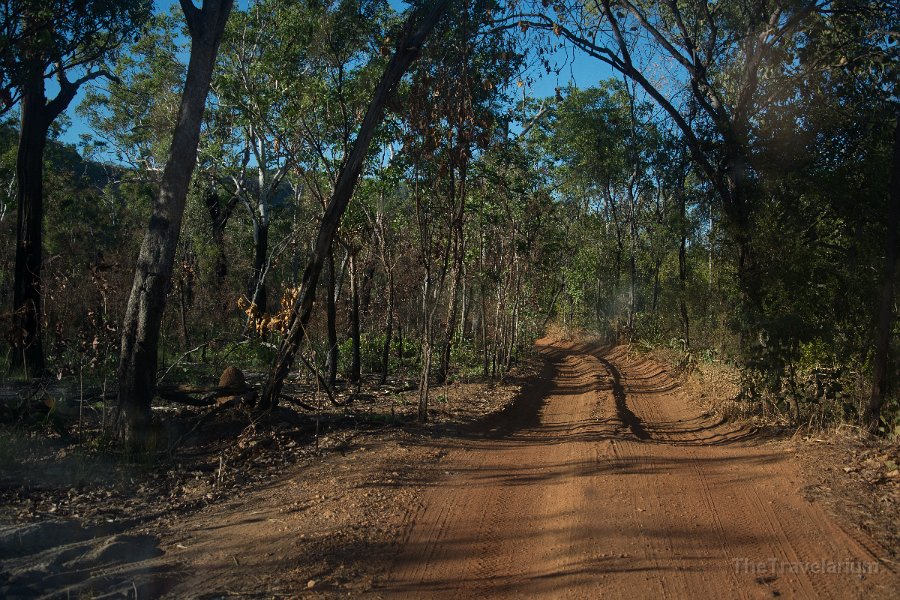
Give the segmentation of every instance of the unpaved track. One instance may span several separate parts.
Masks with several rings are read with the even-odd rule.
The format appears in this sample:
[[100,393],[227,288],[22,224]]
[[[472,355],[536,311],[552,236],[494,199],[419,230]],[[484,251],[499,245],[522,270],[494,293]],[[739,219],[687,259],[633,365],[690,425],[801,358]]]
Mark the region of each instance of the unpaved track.
[[446,475],[428,489],[418,509],[409,516],[405,541],[393,567],[373,591],[384,597],[721,598],[813,598],[898,597],[898,576],[875,558],[883,552],[864,537],[842,530],[817,506],[800,497],[801,480],[783,444],[763,442],[746,429],[719,424],[699,411],[657,365],[628,356],[623,350],[544,340],[539,343],[546,362],[541,375],[491,432],[458,441],[441,463]]

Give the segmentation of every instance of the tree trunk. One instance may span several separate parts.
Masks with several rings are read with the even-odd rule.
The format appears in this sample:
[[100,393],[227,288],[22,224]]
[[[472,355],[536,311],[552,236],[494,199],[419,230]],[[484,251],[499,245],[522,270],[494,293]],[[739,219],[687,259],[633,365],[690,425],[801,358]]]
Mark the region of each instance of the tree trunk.
[[249,284],[248,295],[260,314],[267,312],[267,293],[265,281],[267,265],[269,234],[269,220],[258,217],[254,222],[254,260],[251,280]]
[[386,312],[385,337],[382,353],[381,377],[380,382],[382,385],[386,382],[389,371],[389,363],[391,342],[392,340],[395,293],[392,269],[387,268],[388,300]]
[[405,353],[403,332],[404,332],[403,322],[398,317],[397,324],[397,339],[396,354],[398,362],[398,368],[402,370],[404,367],[404,361]]
[[163,173],[158,197],[155,202],[138,258],[134,280],[123,323],[120,360],[118,369],[119,391],[119,407],[124,418],[122,424],[125,440],[128,445],[142,445],[151,419],[151,402],[155,392],[160,330],[188,189],[196,161],[201,123],[220,40],[232,5],[232,0],[205,0],[201,9],[184,0],[182,4],[191,37],[191,51],[184,89],[167,161]]
[[237,197],[222,207],[220,197],[216,189],[212,188],[205,193],[204,200],[211,222],[211,236],[216,249],[216,254],[212,271],[212,282],[217,290],[223,290],[227,277],[228,267],[224,236],[227,223]]
[[339,354],[336,324],[336,298],[337,276],[335,265],[333,249],[330,249],[327,256],[326,296],[327,330],[327,336],[328,346],[326,356],[326,365],[327,379],[329,386],[333,387],[336,382]]
[[[634,328],[637,298],[636,288],[637,284],[636,246],[637,242],[636,203],[635,195],[631,185],[629,185],[628,192],[630,208],[630,223],[629,227],[630,237],[630,257],[629,264],[630,278],[629,301],[628,330],[629,337],[633,335]],[[637,178],[635,173],[633,179]]]
[[686,198],[682,189],[680,201],[680,228],[679,261],[679,302],[682,325],[682,332],[685,348],[690,347],[690,327],[686,296],[687,284],[687,258],[686,254],[687,238]]
[[358,277],[356,263],[356,255],[350,254],[349,260],[351,295],[351,339],[352,347],[350,377],[349,378],[352,383],[359,383],[361,378],[360,333],[360,303]]
[[426,422],[428,417],[427,411],[430,386],[430,374],[433,351],[432,346],[432,324],[437,302],[435,300],[433,307],[429,310],[430,280],[430,273],[427,269],[423,286],[423,301],[422,305],[423,313],[422,348],[420,377],[419,382],[418,415],[418,421],[422,423]]
[[41,308],[42,226],[43,212],[43,159],[50,122],[47,113],[43,73],[34,71],[25,88],[20,105],[21,116],[16,168],[18,210],[17,215],[17,238],[15,256],[14,289],[14,320],[17,334],[11,358],[10,370],[22,369],[29,377],[39,377],[45,369],[44,357],[40,332]]
[[895,127],[892,169],[887,216],[887,228],[883,274],[883,279],[877,324],[872,387],[865,417],[866,424],[871,432],[876,432],[879,425],[881,410],[888,386],[888,371],[890,344],[893,320],[894,284],[896,273],[898,249],[898,222],[900,222],[900,117]]
[[355,141],[338,177],[333,193],[322,220],[313,251],[303,275],[301,292],[293,308],[289,331],[282,342],[261,396],[260,407],[267,408],[276,404],[284,382],[305,334],[305,329],[311,316],[315,297],[315,290],[325,257],[332,243],[335,231],[350,200],[362,169],[375,130],[382,120],[385,103],[393,94],[401,79],[419,53],[421,46],[447,8],[450,0],[435,0],[412,12],[406,22],[395,52],[387,65],[370,103]]
[[661,265],[661,258],[657,257],[654,266],[653,289],[651,305],[651,311],[654,316],[657,316],[659,296],[661,289],[660,275]]
[[466,193],[466,166],[464,163],[460,169],[459,184],[458,188],[459,202],[458,207],[454,207],[453,228],[453,253],[454,262],[453,266],[454,278],[448,301],[448,313],[445,334],[441,350],[441,355],[437,378],[437,384],[443,384],[446,380],[449,370],[450,358],[458,313],[459,297],[463,274],[463,261],[465,257],[464,216]]
[[489,356],[487,332],[486,292],[483,281],[480,287],[480,312],[481,316],[480,320],[481,324],[480,331],[481,337],[482,355],[483,377],[489,377]]

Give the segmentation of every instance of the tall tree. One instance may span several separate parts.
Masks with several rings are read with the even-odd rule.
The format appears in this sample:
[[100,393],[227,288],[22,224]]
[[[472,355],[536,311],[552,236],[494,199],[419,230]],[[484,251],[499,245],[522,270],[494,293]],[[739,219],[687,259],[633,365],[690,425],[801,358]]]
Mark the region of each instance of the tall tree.
[[[762,309],[762,290],[759,268],[753,248],[752,230],[756,200],[751,150],[754,119],[772,103],[760,81],[764,77],[777,78],[788,49],[802,30],[802,24],[822,7],[814,1],[790,2],[779,0],[686,4],[673,1],[656,3],[633,0],[602,0],[595,2],[572,0],[555,5],[552,11],[539,8],[524,14],[516,10],[509,18],[526,32],[530,26],[550,32],[626,76],[659,104],[683,135],[694,162],[717,193],[733,240],[738,248],[737,267],[744,305],[742,323],[751,330],[755,329]],[[654,80],[650,65],[653,60],[665,60],[673,69],[672,78],[687,85],[691,102],[679,102],[680,86]],[[713,145],[706,142],[704,131],[687,118],[694,107],[703,115],[702,121],[714,135]]]
[[313,308],[318,280],[324,263],[331,248],[337,228],[351,198],[365,161],[375,131],[382,120],[385,106],[411,64],[419,54],[422,45],[446,10],[452,0],[431,0],[411,12],[398,39],[396,48],[379,81],[351,149],[341,168],[321,222],[312,253],[308,262],[301,281],[301,292],[293,306],[288,332],[281,344],[263,389],[260,403],[263,408],[274,406],[280,396],[284,381],[303,340]]
[[189,185],[196,162],[201,124],[220,42],[232,5],[232,0],[204,0],[200,9],[189,0],[180,0],[191,39],[191,51],[183,93],[169,154],[163,173],[159,193],[154,205],[137,261],[135,276],[124,319],[118,375],[119,385],[119,405],[124,418],[123,426],[127,442],[141,443],[151,417],[151,403],[156,386],[159,334]]
[[[150,0],[132,0],[119,2],[64,0],[6,0],[0,7],[0,29],[7,40],[0,48],[0,91],[3,113],[18,103],[20,116],[19,140],[16,167],[18,213],[14,284],[13,312],[18,333],[10,365],[11,369],[23,368],[30,375],[40,375],[45,365],[40,332],[43,207],[43,160],[49,132],[54,122],[68,107],[81,87],[89,81],[109,75],[105,65],[118,48],[138,32],[149,15]],[[46,79],[55,79],[59,89],[54,99],[47,99]]]
[[878,306],[872,388],[865,416],[866,424],[873,433],[878,428],[882,405],[887,391],[890,342],[892,332],[894,293],[898,256],[898,245],[900,245],[900,118],[898,118],[894,134],[892,170],[886,219],[887,232],[885,242],[885,252],[881,293]]

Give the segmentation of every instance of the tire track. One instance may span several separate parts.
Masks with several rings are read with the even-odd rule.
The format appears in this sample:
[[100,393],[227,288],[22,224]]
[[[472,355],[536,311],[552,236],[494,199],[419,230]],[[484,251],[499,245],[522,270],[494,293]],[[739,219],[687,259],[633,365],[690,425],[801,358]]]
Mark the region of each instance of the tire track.
[[[664,598],[819,598],[890,597],[899,581],[887,568],[862,578],[796,570],[819,561],[875,561],[872,551],[832,523],[819,507],[809,504],[796,493],[796,469],[778,445],[755,440],[750,431],[718,424],[692,405],[665,371],[648,361],[631,357],[621,348],[610,348],[545,339],[540,345],[548,363],[542,378],[529,387],[503,426],[503,435],[476,432],[441,442],[451,446],[441,465],[453,474],[429,487],[392,570],[378,590],[386,596],[440,597],[632,598],[636,595]],[[789,566],[778,573],[757,567],[767,563]]]

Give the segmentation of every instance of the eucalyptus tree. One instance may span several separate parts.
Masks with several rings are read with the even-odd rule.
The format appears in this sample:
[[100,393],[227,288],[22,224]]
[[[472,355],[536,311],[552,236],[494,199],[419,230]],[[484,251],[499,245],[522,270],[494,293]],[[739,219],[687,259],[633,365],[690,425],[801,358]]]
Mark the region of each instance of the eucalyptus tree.
[[333,242],[336,231],[350,201],[369,152],[370,144],[383,117],[386,104],[392,98],[397,87],[437,23],[447,10],[450,0],[433,0],[411,10],[397,38],[395,49],[375,88],[351,146],[342,164],[325,210],[312,252],[301,280],[301,291],[292,309],[287,332],[280,346],[261,395],[261,406],[265,408],[277,404],[284,381],[303,340],[312,313],[318,279]]
[[[419,398],[419,419],[426,419],[433,352],[437,350],[437,382],[442,383],[447,378],[453,341],[457,336],[461,294],[465,282],[466,230],[469,172],[472,163],[494,141],[497,128],[497,114],[506,109],[508,85],[522,62],[512,39],[503,32],[489,26],[492,3],[468,2],[435,31],[433,45],[417,66],[409,87],[405,92],[405,124],[401,138],[408,165],[416,211],[419,252],[422,269],[422,356]],[[443,331],[436,331],[435,324],[439,314],[444,324]]]
[[[602,226],[573,251],[576,255],[590,252],[596,261],[605,262],[603,255],[609,251],[613,258],[611,269],[603,264],[591,266],[582,262],[578,269],[590,268],[595,275],[580,272],[581,285],[567,287],[567,295],[578,294],[582,303],[593,294],[596,317],[617,320],[619,312],[625,312],[625,328],[632,330],[637,312],[643,302],[639,269],[640,249],[649,220],[646,214],[656,192],[651,157],[656,150],[657,132],[651,121],[650,106],[635,100],[632,92],[622,81],[609,80],[596,87],[580,90],[572,88],[552,104],[553,110],[537,127],[536,143],[541,145],[559,184],[559,194],[573,205],[573,225],[583,221],[585,227],[592,230]],[[621,279],[627,263],[628,287],[623,289]],[[595,282],[593,291],[585,285],[592,277]],[[604,274],[611,272],[611,281],[603,281]],[[604,247],[611,236],[612,248]]]
[[[67,108],[83,85],[100,77],[110,77],[108,65],[122,44],[139,34],[150,12],[150,0],[131,0],[119,2],[72,0],[5,0],[0,7],[0,30],[4,35],[4,42],[0,47],[0,113],[19,106],[19,141],[16,165],[16,183],[18,208],[13,310],[17,333],[10,369],[23,368],[28,375],[40,375],[45,365],[40,333],[43,206],[43,159],[50,127]],[[47,96],[47,80],[54,81],[58,91],[52,99]]]
[[[715,3],[642,2],[627,0],[601,0],[595,3],[576,0],[538,6],[534,3],[531,10],[512,10],[504,19],[526,31],[532,27],[568,43],[633,81],[664,110],[674,127],[679,129],[697,167],[717,193],[732,237],[738,249],[737,270],[744,301],[744,324],[752,329],[758,321],[762,305],[761,279],[753,248],[753,223],[756,205],[752,159],[753,128],[759,114],[771,106],[769,91],[784,81],[806,22],[824,7],[815,1],[791,2],[772,0],[761,3],[746,1]],[[696,110],[703,119],[689,120],[689,112]],[[690,102],[682,100],[685,88],[689,93]],[[664,65],[665,72],[658,71],[655,65]]]
[[[276,0],[270,0],[259,5],[255,19],[271,21],[268,27],[255,26],[254,37],[266,39],[259,56],[246,71],[234,70],[248,84],[242,84],[249,92],[238,108],[271,138],[272,147],[284,156],[284,165],[294,185],[302,186],[306,194],[324,210],[341,168],[349,154],[357,124],[366,110],[371,88],[385,61],[387,28],[395,17],[386,0],[350,0],[308,4]],[[326,261],[326,315],[328,336],[325,368],[330,385],[336,381],[338,367],[337,302],[345,269],[335,264],[336,247],[330,249]],[[343,263],[349,264],[350,253],[346,252]]]
[[124,418],[122,424],[126,440],[130,443],[142,444],[151,420],[151,403],[156,387],[159,335],[188,189],[196,162],[202,120],[219,46],[232,6],[232,0],[204,0],[200,9],[189,0],[182,0],[181,4],[191,40],[191,51],[180,105],[168,157],[163,172],[158,196],[154,204],[138,257],[134,280],[124,319],[118,372],[119,406]]
[[221,186],[246,207],[253,230],[254,247],[251,274],[247,283],[248,296],[254,311],[265,313],[268,307],[266,277],[269,266],[269,232],[275,205],[288,185],[290,158],[285,140],[294,126],[285,118],[295,97],[291,90],[301,84],[308,68],[309,38],[316,19],[315,11],[302,5],[281,0],[263,0],[233,15],[225,32],[217,71],[212,84],[215,103],[211,141],[204,154],[205,162],[213,171],[213,183]]

